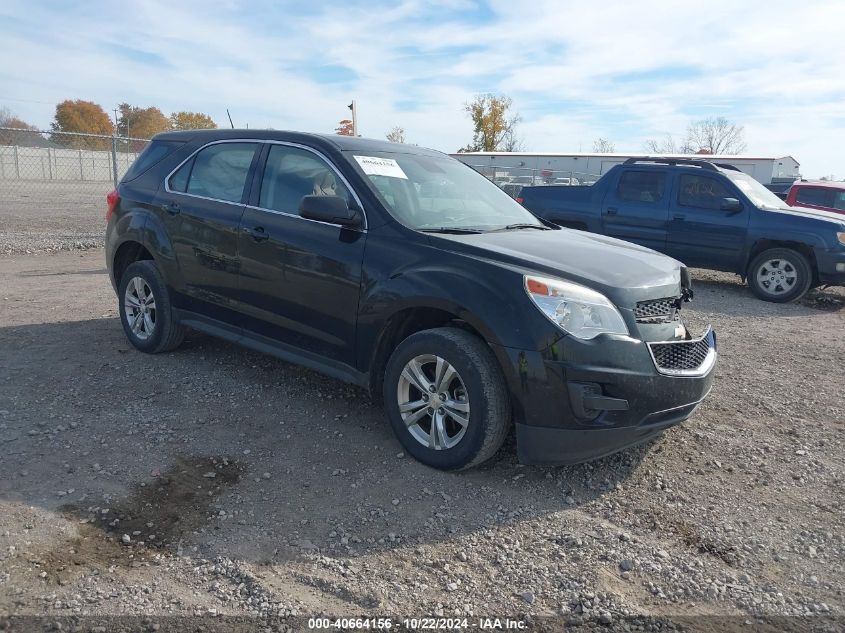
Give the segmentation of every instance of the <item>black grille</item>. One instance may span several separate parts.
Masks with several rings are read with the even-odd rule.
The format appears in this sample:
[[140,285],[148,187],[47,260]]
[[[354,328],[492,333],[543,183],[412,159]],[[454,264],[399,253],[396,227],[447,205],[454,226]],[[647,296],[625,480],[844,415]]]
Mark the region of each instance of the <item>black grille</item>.
[[708,355],[710,348],[709,336],[696,341],[685,341],[661,343],[650,343],[649,345],[656,364],[659,369],[675,372],[693,371],[701,367]]
[[677,304],[678,298],[664,298],[662,299],[638,302],[634,311],[636,321],[640,323],[665,323],[680,319]]

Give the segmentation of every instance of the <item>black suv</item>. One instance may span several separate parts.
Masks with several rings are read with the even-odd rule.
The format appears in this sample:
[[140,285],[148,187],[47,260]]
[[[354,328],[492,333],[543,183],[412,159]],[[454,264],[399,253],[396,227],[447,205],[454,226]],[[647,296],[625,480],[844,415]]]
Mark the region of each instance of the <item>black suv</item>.
[[538,464],[570,463],[602,456],[643,441],[688,417],[710,390],[717,356],[713,331],[692,337],[679,318],[679,308],[692,295],[686,269],[677,261],[637,245],[545,224],[474,170],[441,153],[411,146],[348,137],[256,130],[204,130],[158,134],[109,197],[106,257],[126,336],[141,351],[156,353],[177,348],[188,326],[360,385],[383,397],[387,416],[404,448],[422,462],[442,470],[472,467],[495,455],[514,422],[521,461]]

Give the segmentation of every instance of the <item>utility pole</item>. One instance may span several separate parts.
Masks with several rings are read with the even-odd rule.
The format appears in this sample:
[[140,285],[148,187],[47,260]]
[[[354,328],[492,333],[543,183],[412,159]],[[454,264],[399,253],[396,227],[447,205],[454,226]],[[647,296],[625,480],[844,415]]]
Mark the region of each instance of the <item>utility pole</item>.
[[352,112],[352,120],[353,136],[358,137],[357,118],[357,109],[355,100],[353,99],[351,103],[348,107]]
[[116,191],[118,184],[118,179],[117,150],[118,118],[117,116],[118,108],[114,108],[115,124],[112,139],[111,154],[112,162],[111,169],[114,187]]

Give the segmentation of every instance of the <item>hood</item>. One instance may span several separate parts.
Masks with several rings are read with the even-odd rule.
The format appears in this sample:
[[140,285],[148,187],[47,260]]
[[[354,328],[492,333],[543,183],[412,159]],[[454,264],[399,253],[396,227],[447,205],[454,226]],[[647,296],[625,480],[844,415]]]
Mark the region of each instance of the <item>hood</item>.
[[647,248],[606,236],[568,229],[541,231],[530,229],[464,235],[429,234],[432,239],[440,239],[451,244],[451,251],[498,262],[520,270],[573,281],[602,292],[621,307],[632,307],[637,301],[678,296],[680,292],[680,271],[683,265],[678,261]]
[[845,214],[822,210],[803,207],[793,207],[788,206],[775,209],[763,208],[762,210],[766,212],[784,215],[798,218],[814,220],[819,222],[818,226],[822,226],[829,223],[832,229],[841,231],[845,225]]

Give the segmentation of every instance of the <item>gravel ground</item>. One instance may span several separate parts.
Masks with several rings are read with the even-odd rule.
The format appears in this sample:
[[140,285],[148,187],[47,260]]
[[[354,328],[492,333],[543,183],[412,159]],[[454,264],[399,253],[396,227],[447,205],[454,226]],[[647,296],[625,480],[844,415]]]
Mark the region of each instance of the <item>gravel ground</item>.
[[[717,381],[710,397],[690,420],[649,445],[591,463],[561,468],[521,467],[511,439],[493,462],[467,473],[447,474],[428,469],[402,453],[380,411],[361,390],[194,332],[175,353],[150,357],[134,351],[124,338],[100,250],[0,257],[0,615],[73,616],[223,616],[369,615],[518,616],[538,624],[549,622],[615,628],[721,630],[749,623],[774,631],[797,624],[841,631],[845,569],[843,413],[842,386],[845,382],[845,293],[840,289],[815,293],[803,306],[760,303],[733,276],[696,271],[696,300],[683,311],[696,328],[712,321],[721,343]],[[769,617],[812,616],[771,624]]]
[[106,196],[114,187],[111,182],[97,182],[22,180],[0,180],[0,254],[21,254],[76,249],[96,248],[103,246],[105,228]]

